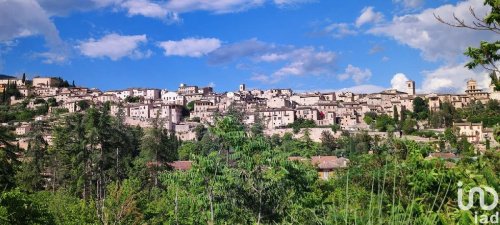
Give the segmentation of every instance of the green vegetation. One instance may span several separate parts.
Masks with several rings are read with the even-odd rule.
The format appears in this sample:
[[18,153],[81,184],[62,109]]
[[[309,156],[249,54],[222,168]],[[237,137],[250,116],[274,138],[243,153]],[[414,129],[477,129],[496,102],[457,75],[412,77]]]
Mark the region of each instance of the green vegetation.
[[412,117],[418,120],[424,120],[428,118],[429,114],[429,108],[428,104],[425,100],[420,97],[416,97],[413,101],[413,115]]
[[[474,160],[470,145],[462,145],[450,129],[444,135],[447,142],[455,143],[464,158],[452,167],[446,167],[443,160],[423,160],[433,149],[432,145],[397,139],[382,140],[378,137],[372,137],[365,132],[354,134],[344,133],[337,139],[328,131],[322,132],[321,143],[313,143],[306,128],[303,137],[295,139],[290,135],[266,137],[257,132],[246,135],[252,128],[246,127],[233,115],[217,118],[214,126],[197,128],[197,140],[182,142],[164,128],[162,120],[156,119],[151,128],[143,129],[124,125],[120,117],[114,118],[109,115],[109,105],[99,108],[90,108],[84,113],[70,114],[58,120],[52,132],[53,144],[49,146],[42,137],[48,124],[36,123],[29,135],[31,139],[22,164],[11,154],[18,149],[10,144],[2,148],[2,166],[1,175],[3,190],[0,196],[0,221],[10,224],[247,224],[434,224],[470,223],[472,216],[471,212],[457,210],[455,185],[459,180],[469,186],[498,184],[500,153],[490,151]],[[349,157],[349,168],[336,170],[329,180],[320,180],[315,168],[306,162],[288,160],[289,156],[311,157],[315,155],[333,155]],[[193,161],[192,168],[186,171],[172,170],[168,163],[178,159]],[[6,143],[13,138],[7,130],[0,130],[0,141]]]
[[127,96],[124,100],[125,102],[132,103],[136,103],[140,102],[141,98],[138,96]]
[[300,129],[305,128],[312,128],[316,127],[314,120],[305,119],[301,118],[297,118],[293,123],[288,125],[289,128],[292,128],[294,133],[296,134],[300,132]]
[[492,127],[495,125],[500,124],[500,103],[496,100],[490,100],[484,105],[479,101],[472,103],[469,107],[459,110],[458,111],[458,117],[466,119],[469,122],[478,123],[482,122],[484,127]]
[[189,102],[187,105],[186,103],[186,107],[189,111],[193,111],[194,109],[195,101],[193,101]]
[[366,112],[364,116],[363,120],[369,125],[373,128],[377,129],[378,131],[383,132],[389,131],[391,132],[395,130],[396,124],[396,120],[392,118],[386,114],[377,115],[376,113],[372,112]]
[[[458,137],[451,127],[452,123],[461,121],[482,122],[485,126],[494,128],[495,139],[500,142],[499,103],[492,101],[485,105],[477,102],[464,109],[455,109],[451,103],[442,103],[440,111],[430,112],[425,101],[417,96],[414,103],[414,113],[394,110],[393,118],[388,115],[365,114],[364,121],[378,130],[391,132],[398,128],[406,133],[439,138],[439,147],[432,143],[419,143],[390,136],[386,139],[370,136],[367,132],[351,133],[343,131],[339,138],[326,130],[321,135],[321,144],[311,141],[309,128],[315,127],[314,121],[299,119],[291,126],[296,134],[304,127],[303,136],[295,139],[291,133],[269,137],[264,136],[261,122],[257,118],[255,126],[245,127],[242,121],[242,113],[232,106],[225,117],[216,117],[213,126],[197,126],[195,140],[182,142],[171,132],[165,129],[162,119],[155,119],[149,129],[125,125],[122,116],[111,117],[109,104],[89,108],[88,102],[79,102],[78,106],[86,111],[62,116],[49,123],[36,121],[27,136],[29,143],[27,149],[23,150],[13,144],[15,137],[8,128],[0,126],[0,224],[431,224],[473,224],[474,212],[490,214],[475,203],[471,211],[459,210],[457,202],[457,183],[461,182],[465,188],[490,186],[498,191],[500,167],[500,151],[489,149],[483,154],[476,155],[473,147],[465,137]],[[9,85],[1,95],[0,122],[29,121],[35,116],[47,113],[48,107],[58,105],[53,99],[33,101],[41,106],[34,110],[26,108],[28,102],[11,106],[7,104],[11,96],[17,96],[16,88]],[[348,167],[335,169],[327,180],[319,179],[316,167],[306,162],[290,160],[290,156],[310,157],[332,155],[349,158]],[[490,43],[482,42],[479,48],[469,48],[466,53],[472,60],[466,67],[492,66],[492,78],[496,78],[499,41]],[[482,22],[487,30],[498,31],[500,18],[498,1],[486,0],[485,4],[492,7],[491,13]],[[425,159],[432,151],[445,150],[448,144],[460,159]],[[170,163],[177,159],[193,161],[191,169],[177,171]],[[433,127],[447,127],[440,136],[433,131],[418,129],[418,122],[426,122]],[[51,146],[46,138],[47,133],[53,137]],[[331,129],[335,134],[340,128],[335,126]],[[497,89],[499,79],[492,79]],[[62,86],[70,86],[61,79]]]
[[5,105],[9,104],[10,100],[10,99],[12,96],[16,97],[16,98],[21,96],[21,94],[17,88],[16,84],[14,83],[8,83],[3,89],[1,93],[0,94],[0,103],[1,105]]
[[24,121],[28,121],[32,120],[35,116],[47,114],[49,107],[47,103],[43,103],[38,105],[35,109],[31,109],[27,108],[27,102],[22,103],[14,105],[1,105],[0,103],[0,122],[4,123],[7,122],[17,121],[19,122]]

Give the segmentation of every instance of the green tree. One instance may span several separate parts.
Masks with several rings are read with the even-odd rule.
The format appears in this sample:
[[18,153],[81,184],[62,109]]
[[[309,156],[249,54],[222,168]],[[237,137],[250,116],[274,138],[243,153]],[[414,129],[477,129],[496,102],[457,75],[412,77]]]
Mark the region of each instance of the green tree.
[[138,203],[140,184],[138,180],[125,180],[122,182],[113,182],[107,186],[107,196],[104,202],[104,214],[100,221],[104,224],[138,224],[142,223],[143,216],[138,206]]
[[451,146],[456,147],[457,142],[457,138],[455,134],[455,133],[452,128],[446,128],[444,132],[444,140],[445,140],[449,142]]
[[55,98],[51,97],[52,98],[48,98],[47,101],[48,105],[51,107],[57,106],[58,104]]
[[187,105],[186,103],[186,107],[189,111],[193,111],[194,109],[195,101],[190,101]]
[[207,130],[203,124],[199,124],[194,128],[195,136],[196,140],[199,141],[202,139],[205,134],[206,134]]
[[331,133],[332,132],[327,131],[323,131],[321,134],[321,139],[320,137],[321,143],[321,150],[320,154],[325,155],[334,155],[335,150],[338,148],[338,145],[335,139]]
[[415,130],[416,124],[417,126],[417,121],[413,120],[415,119],[408,118],[406,119],[405,119],[402,126],[402,130],[404,134],[412,134]]
[[37,201],[31,196],[27,194],[22,192],[18,189],[13,190],[1,192],[0,195],[0,223],[5,224],[11,224],[15,225],[30,224],[50,225],[55,223],[53,215],[49,213],[47,206],[42,202]]
[[33,123],[32,128],[28,135],[29,139],[29,143],[27,148],[23,157],[23,163],[17,176],[16,174],[19,185],[23,190],[27,191],[32,192],[44,189],[45,184],[45,180],[42,174],[46,172],[46,163],[45,152],[47,148],[47,142],[44,140],[45,124],[41,121]]
[[80,110],[84,111],[87,110],[90,106],[89,102],[85,100],[81,100],[77,102],[77,106],[81,109]]
[[13,188],[15,185],[15,174],[18,168],[20,162],[18,161],[16,153],[19,151],[18,147],[11,144],[15,139],[15,138],[11,131],[7,129],[7,127],[2,126],[0,129],[0,189],[3,190]]
[[400,122],[399,121],[399,114],[398,109],[394,104],[393,111],[393,117],[396,123]]
[[152,183],[155,187],[159,185],[158,174],[160,171],[165,169],[166,163],[174,161],[178,158],[178,154],[177,149],[179,144],[174,133],[169,133],[164,127],[164,120],[158,117],[152,121],[152,127],[147,129],[146,130],[141,140],[140,150],[140,156],[136,160],[135,165],[137,169],[141,171],[142,174],[150,174],[142,179],[152,179]]
[[375,127],[381,132],[385,132],[389,130],[392,126],[392,129],[394,129],[395,122],[393,118],[386,114],[381,114],[376,120],[376,122]]
[[429,109],[428,104],[425,100],[420,97],[416,97],[413,101],[413,111],[415,116],[414,117],[418,120],[424,120],[428,118],[429,114]]

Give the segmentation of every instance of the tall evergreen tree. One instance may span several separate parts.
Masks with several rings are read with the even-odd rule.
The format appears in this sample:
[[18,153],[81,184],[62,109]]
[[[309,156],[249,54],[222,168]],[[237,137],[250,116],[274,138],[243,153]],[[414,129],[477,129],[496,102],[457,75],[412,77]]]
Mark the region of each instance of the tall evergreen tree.
[[14,135],[5,127],[1,126],[0,129],[0,189],[3,190],[15,187],[15,174],[19,165],[16,153],[20,150],[18,146],[14,146],[10,143],[15,140]]
[[43,174],[44,175],[46,171],[45,152],[47,148],[47,143],[44,139],[44,129],[45,123],[38,121],[33,124],[33,127],[29,134],[29,142],[28,147],[23,157],[23,163],[19,172],[16,176],[19,184],[22,189],[31,192],[43,190],[46,184]]

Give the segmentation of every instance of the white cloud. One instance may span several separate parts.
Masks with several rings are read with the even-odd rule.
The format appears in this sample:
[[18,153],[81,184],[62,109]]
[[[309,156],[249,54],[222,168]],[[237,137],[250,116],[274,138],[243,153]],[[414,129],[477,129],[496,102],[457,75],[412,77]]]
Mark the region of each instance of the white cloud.
[[367,84],[365,85],[359,85],[341,89],[335,91],[342,92],[347,92],[347,91],[355,93],[377,93],[385,90],[387,89],[381,86]]
[[390,23],[377,25],[369,30],[369,33],[391,37],[397,41],[410,47],[420,50],[424,59],[434,61],[440,59],[450,62],[463,61],[463,52],[469,46],[477,46],[481,40],[491,41],[498,40],[498,34],[491,32],[456,28],[443,24],[436,20],[434,14],[441,16],[444,20],[452,22],[454,13],[458,18],[464,19],[466,23],[471,23],[472,17],[469,11],[469,7],[473,8],[479,17],[483,17],[488,11],[487,7],[483,6],[483,0],[470,0],[460,2],[455,5],[444,5],[434,9],[434,8],[427,9],[420,13],[416,14],[409,14],[401,16],[395,16]]
[[371,7],[365,7],[361,12],[361,14],[357,19],[355,23],[358,28],[364,24],[371,23],[379,23],[383,21],[385,19],[384,18],[383,14],[379,12],[375,12],[373,7],[369,6]]
[[480,88],[488,88],[490,81],[490,79],[486,71],[478,71],[470,70],[464,67],[464,63],[460,64],[447,65],[440,67],[435,70],[431,71],[423,71],[424,78],[421,89],[428,94],[433,92],[440,93],[446,92],[447,93],[463,93],[466,88],[466,81],[470,79],[474,79],[477,81]]
[[159,18],[164,18],[170,13],[167,9],[156,3],[148,1],[149,0],[129,0],[122,3],[121,6],[127,9],[130,16],[141,15],[146,17]]
[[404,5],[403,6],[403,7],[408,8],[417,8],[421,7],[424,3],[426,1],[422,0],[393,0],[393,2]]
[[148,50],[146,51],[142,51],[139,49],[141,44],[147,43],[147,38],[145,34],[141,35],[133,35],[129,36],[125,35],[114,34],[109,34],[97,40],[92,38],[87,40],[80,43],[77,47],[81,52],[85,56],[93,58],[100,58],[107,57],[114,61],[118,60],[124,57],[129,57],[135,59],[146,58],[150,56],[152,52]]
[[273,0],[273,2],[278,6],[282,6],[280,7],[285,6],[296,5],[298,4],[310,2],[315,0]]
[[222,64],[229,63],[235,61],[239,59],[251,57],[256,57],[268,54],[272,54],[276,47],[274,45],[263,42],[254,38],[247,40],[222,46],[208,55],[209,56],[208,60],[209,64]]
[[244,41],[222,46],[208,55],[208,62],[211,64],[222,64],[236,62],[240,65],[244,62],[245,70],[249,68],[248,64],[257,65],[267,63],[280,66],[279,68],[268,74],[264,74],[260,71],[250,79],[266,83],[275,83],[288,76],[323,75],[332,75],[334,70],[336,54],[331,51],[318,50],[313,47],[305,47],[299,48],[289,45],[277,45],[263,42],[256,39],[251,39]]
[[333,23],[324,28],[324,32],[332,34],[333,37],[337,38],[341,38],[346,36],[355,35],[358,33],[352,26],[351,24],[343,23]]
[[168,41],[160,42],[159,46],[164,49],[164,54],[167,56],[175,56],[196,57],[200,57],[205,55],[219,48],[221,44],[220,40],[213,38],[203,38],[199,39],[195,38],[186,38],[188,39],[183,39],[179,41]]
[[406,82],[409,80],[405,74],[401,73],[398,73],[394,75],[390,82],[391,82],[392,89],[396,89],[400,91],[406,92],[407,89]]
[[87,11],[105,7],[112,6],[116,6],[124,0],[36,0],[45,11],[51,16],[65,16],[74,11]]
[[250,79],[250,80],[257,81],[263,83],[274,83],[277,81],[271,81],[271,77],[267,75],[263,74],[254,74]]
[[273,76],[279,79],[282,77],[290,75],[300,76],[303,75],[314,75],[329,74],[332,72],[336,57],[336,53],[329,51],[317,51],[312,47],[306,47],[304,48],[296,49],[284,54],[290,61],[288,64],[273,73]]
[[208,1],[204,0],[171,0],[166,4],[166,8],[173,11],[180,13],[203,10],[201,11],[208,11],[216,13],[228,13],[242,11],[259,6],[264,4],[265,0],[212,0]]
[[60,39],[59,32],[43,8],[39,4],[37,1],[31,0],[24,0],[22,1],[0,1],[0,15],[2,15],[0,22],[0,42],[8,41],[29,36],[43,36],[50,51],[43,53],[35,53],[36,56],[45,58],[50,57],[43,61],[47,63],[61,62],[66,60],[67,54],[66,44]]
[[352,66],[354,65],[349,64],[346,68],[344,73],[338,75],[338,79],[341,80],[345,80],[350,78],[357,84],[359,84],[369,80],[372,74],[370,70],[368,69],[364,69],[364,70],[358,67]]

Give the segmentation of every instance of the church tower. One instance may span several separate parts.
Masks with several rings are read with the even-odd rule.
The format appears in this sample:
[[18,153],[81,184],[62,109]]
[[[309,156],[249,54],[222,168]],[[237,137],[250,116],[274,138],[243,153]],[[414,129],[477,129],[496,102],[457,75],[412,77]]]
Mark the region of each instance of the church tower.
[[407,80],[409,81],[406,81],[407,87],[407,93],[410,95],[414,96],[415,94],[415,81],[411,80]]

